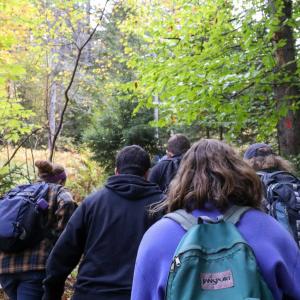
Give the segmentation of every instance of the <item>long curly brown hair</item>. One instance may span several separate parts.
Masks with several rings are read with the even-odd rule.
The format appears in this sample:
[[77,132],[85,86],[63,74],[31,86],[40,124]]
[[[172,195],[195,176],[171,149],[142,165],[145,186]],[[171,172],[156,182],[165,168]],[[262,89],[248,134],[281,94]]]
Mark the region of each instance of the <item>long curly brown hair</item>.
[[258,155],[249,159],[245,159],[245,160],[254,170],[258,171],[268,169],[272,169],[280,171],[285,171],[293,173],[294,172],[294,168],[292,164],[288,161],[281,157],[273,153],[271,149],[268,147],[263,147],[258,149]]
[[204,207],[205,203],[209,202],[222,211],[226,210],[231,204],[260,208],[262,196],[262,188],[259,178],[251,167],[239,157],[231,147],[223,142],[212,139],[201,139],[190,148],[183,158],[177,173],[170,185],[166,200],[155,209],[163,209],[169,212],[184,208],[188,211],[195,209],[200,209]]

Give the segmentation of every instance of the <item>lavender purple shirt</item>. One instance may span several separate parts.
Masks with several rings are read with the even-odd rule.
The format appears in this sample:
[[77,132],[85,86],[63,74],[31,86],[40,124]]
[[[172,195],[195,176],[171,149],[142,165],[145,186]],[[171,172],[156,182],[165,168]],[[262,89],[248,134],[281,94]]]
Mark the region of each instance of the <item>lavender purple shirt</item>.
[[[245,213],[240,220],[237,225],[238,230],[251,247],[252,247],[262,274],[265,280],[272,292],[275,300],[281,300],[284,294],[289,295],[289,299],[300,300],[300,252],[295,242],[288,232],[275,220],[271,217],[262,212],[253,209]],[[132,291],[131,300],[163,300],[164,298],[168,274],[174,253],[179,242],[185,233],[181,226],[171,219],[163,218],[152,226],[145,234],[140,245],[136,262]],[[211,211],[199,211],[197,210],[192,213],[196,216],[204,215],[214,218],[221,214],[217,210]]]

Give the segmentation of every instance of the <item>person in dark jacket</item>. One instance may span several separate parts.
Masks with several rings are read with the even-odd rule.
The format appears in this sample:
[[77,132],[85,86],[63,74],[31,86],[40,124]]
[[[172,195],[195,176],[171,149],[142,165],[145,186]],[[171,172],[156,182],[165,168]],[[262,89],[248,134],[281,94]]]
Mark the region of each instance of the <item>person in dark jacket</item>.
[[159,161],[151,170],[148,179],[151,182],[158,184],[160,188],[163,192],[166,192],[171,181],[174,177],[179,167],[182,157],[187,151],[190,147],[190,141],[185,135],[181,134],[175,134],[168,140],[167,147],[167,157]]
[[145,178],[150,165],[150,157],[144,149],[135,145],[124,147],[116,156],[116,164],[115,175],[110,177],[104,187],[86,198],[69,221],[65,230],[57,242],[48,260],[46,270],[46,278],[44,282],[44,300],[48,299],[55,300],[61,299],[66,278],[79,262],[82,257],[79,267],[73,300],[94,300],[129,300],[130,298],[134,266],[138,247],[144,233],[156,220],[155,216],[150,216],[148,212],[149,206],[162,200],[162,193],[157,185],[149,182]]

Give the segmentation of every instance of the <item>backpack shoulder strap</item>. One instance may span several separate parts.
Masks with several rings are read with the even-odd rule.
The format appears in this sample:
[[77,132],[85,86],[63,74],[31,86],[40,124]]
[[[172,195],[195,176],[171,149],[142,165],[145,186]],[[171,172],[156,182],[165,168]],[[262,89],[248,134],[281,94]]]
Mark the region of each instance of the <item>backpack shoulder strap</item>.
[[293,174],[287,171],[280,171],[272,173],[272,176],[275,176],[280,174],[284,175],[288,175],[292,177],[297,180],[299,180],[299,178]]
[[261,177],[262,176],[264,176],[269,173],[262,171],[257,171],[256,174],[260,176]]
[[282,174],[290,175],[294,177],[296,177],[294,175],[287,171],[273,171],[275,172],[271,172],[270,175],[273,176],[279,175]]
[[226,222],[228,222],[234,224],[234,225],[238,223],[242,215],[247,211],[251,209],[251,207],[245,206],[241,206],[233,205],[232,207],[227,210],[223,216],[223,220]]
[[[193,226],[198,224],[198,218],[195,217],[191,214],[182,209],[179,209],[164,216],[164,218],[168,218],[173,220],[179,224],[187,231]],[[229,209],[227,210],[223,216],[223,220],[226,222],[229,222],[233,224],[237,224],[243,214],[247,211],[251,209],[251,207],[245,206],[238,206],[234,205]]]
[[281,171],[277,172],[271,172],[273,173],[263,171],[259,171],[255,173],[260,177],[261,182],[265,185],[267,185],[271,182],[274,181],[274,177],[272,176],[283,173]]
[[179,168],[180,163],[182,159],[181,155],[180,157],[174,158],[173,161],[174,164],[177,169]]
[[187,231],[195,225],[197,225],[197,218],[195,217],[191,214],[187,212],[183,209],[180,209],[173,212],[169,213],[164,216],[164,218],[168,218],[173,220],[183,227],[186,231]]
[[49,184],[45,182],[40,183],[36,184],[38,183],[33,184],[37,186],[37,189],[36,194],[40,194],[42,197],[47,194],[49,188]]
[[258,171],[257,173],[256,171],[257,175],[258,175],[264,179],[265,178],[269,179],[273,178],[278,175],[288,175],[298,180],[300,179],[293,174],[287,171],[277,171],[269,173],[269,172],[262,171]]
[[158,163],[157,165],[160,165],[159,180],[159,182],[164,178],[166,171],[168,168],[170,163],[172,163],[172,159],[170,158],[166,158],[168,159],[164,159],[161,163],[162,164]]
[[50,189],[51,187],[51,190],[57,194],[64,188],[62,185],[54,183],[50,183],[49,186]]

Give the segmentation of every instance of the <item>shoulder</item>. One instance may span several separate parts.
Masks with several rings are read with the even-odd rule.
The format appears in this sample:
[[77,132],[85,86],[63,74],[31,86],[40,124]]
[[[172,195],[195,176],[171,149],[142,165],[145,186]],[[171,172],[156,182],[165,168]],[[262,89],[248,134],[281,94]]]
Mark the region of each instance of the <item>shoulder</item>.
[[157,163],[152,169],[153,170],[158,170],[163,168],[170,164],[173,160],[170,158],[166,159],[165,159]]
[[288,253],[298,253],[298,248],[293,238],[289,232],[276,220],[272,217],[261,211],[252,209],[254,210],[250,210],[243,215],[240,221],[237,225],[239,230],[246,240],[257,254],[267,255],[273,252],[280,253],[285,256]]
[[156,176],[160,176],[168,166],[171,162],[172,164],[172,159],[168,159],[170,158],[166,159],[165,159],[159,162],[154,166],[151,168],[149,178],[151,182],[151,180],[152,178]]
[[170,219],[164,217],[161,219],[152,226],[149,229],[145,234],[145,237],[149,239],[150,239],[153,237],[160,237],[163,239],[170,231],[173,232],[177,233],[179,230],[179,232],[184,231],[179,224]]
[[105,187],[104,187],[95,191],[90,194],[82,201],[81,205],[86,211],[90,211],[92,214],[95,209],[97,210],[106,205],[106,204],[112,196],[113,194],[115,197],[115,193],[109,189]]
[[162,218],[162,219],[150,227],[144,236],[139,247],[135,266],[132,293],[132,299],[162,299],[167,281],[169,271],[176,248],[180,240],[184,233],[184,230],[176,223],[170,219]]
[[102,189],[94,192],[89,195],[81,202],[76,210],[74,216],[75,214],[76,218],[85,218],[83,219],[89,218],[99,211],[99,209],[100,208],[96,207],[101,201],[96,201],[99,200],[101,198],[102,190]]
[[57,202],[73,202],[73,197],[70,191],[65,187],[61,185],[50,183],[52,184],[48,184],[48,195],[50,200],[57,200]]
[[71,193],[67,188],[63,187],[59,190],[58,195],[58,199],[63,201],[65,202],[69,202],[73,201],[73,197]]
[[281,298],[279,295],[283,293],[295,296],[293,299],[299,299],[300,290],[297,284],[300,275],[299,260],[299,250],[297,245],[290,233],[279,223],[275,219],[264,213],[256,210],[250,210],[243,215],[240,221],[237,225],[240,232],[252,249],[264,278],[274,294]]
[[144,235],[140,246],[140,250],[147,256],[148,254],[152,256],[155,255],[171,254],[172,257],[178,244],[181,239],[185,233],[184,229],[180,225],[173,221],[167,218],[162,218],[148,229]]
[[257,235],[262,236],[266,232],[268,232],[268,237],[269,239],[284,237],[282,238],[290,237],[290,235],[280,223],[272,217],[264,212],[256,209],[251,209],[244,214],[241,219],[239,223],[239,227],[243,229],[247,228]]

